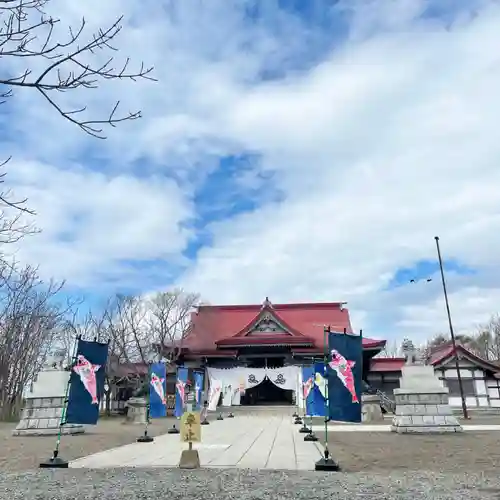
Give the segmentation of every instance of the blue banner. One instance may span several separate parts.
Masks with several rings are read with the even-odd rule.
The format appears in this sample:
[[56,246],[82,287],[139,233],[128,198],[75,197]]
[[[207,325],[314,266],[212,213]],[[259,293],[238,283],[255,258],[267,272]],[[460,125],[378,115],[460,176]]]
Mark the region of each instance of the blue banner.
[[324,417],[327,413],[326,397],[327,393],[327,384],[324,371],[324,363],[315,363],[314,367],[314,371],[315,383],[312,392],[312,415]]
[[311,366],[302,366],[302,397],[304,398],[306,392],[308,391],[305,404],[306,415],[313,415],[313,400],[314,378],[314,368]]
[[186,383],[188,379],[188,368],[177,368],[176,391],[175,417],[180,417],[184,414]]
[[202,398],[204,383],[204,372],[195,371],[193,376],[194,380],[195,400],[195,408],[198,412],[203,406]]
[[166,417],[167,413],[166,392],[166,364],[158,362],[151,365],[149,372],[149,412],[150,418],[157,418]]
[[339,333],[329,333],[328,377],[329,415],[331,420],[357,423],[361,422],[362,364],[362,336]]
[[108,344],[86,341],[79,339],[77,347],[76,359],[71,371],[70,378],[70,387],[65,419],[65,423],[96,425],[99,417],[100,405],[104,391],[105,371],[108,353]]

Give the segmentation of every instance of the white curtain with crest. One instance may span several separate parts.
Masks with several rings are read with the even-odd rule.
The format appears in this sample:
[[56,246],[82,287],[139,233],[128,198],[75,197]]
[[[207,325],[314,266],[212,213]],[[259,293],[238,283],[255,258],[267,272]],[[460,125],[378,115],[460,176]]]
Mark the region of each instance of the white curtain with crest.
[[266,368],[266,375],[273,384],[282,389],[296,391],[297,389],[297,384],[300,368],[296,366],[286,366],[288,367],[274,368]]

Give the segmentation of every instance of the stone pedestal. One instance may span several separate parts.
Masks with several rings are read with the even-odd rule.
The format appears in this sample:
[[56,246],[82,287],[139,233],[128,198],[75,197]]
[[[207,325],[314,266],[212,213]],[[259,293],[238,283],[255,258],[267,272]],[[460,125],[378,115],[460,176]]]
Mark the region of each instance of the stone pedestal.
[[375,394],[362,394],[362,422],[370,423],[371,422],[379,422],[384,420],[382,410],[380,405],[381,401],[379,396]]
[[392,424],[391,431],[399,433],[452,433],[461,432],[462,428],[448,403],[449,396],[448,389],[443,386],[435,375],[433,366],[417,365],[405,365],[402,370],[402,376],[400,380],[400,388],[394,391],[396,406],[396,413]]
[[125,424],[146,424],[147,418],[147,402],[146,398],[140,397],[131,397],[127,402],[128,409]]
[[[12,432],[13,436],[26,436],[57,435],[59,432],[59,427],[65,403],[67,385],[70,373],[66,371],[52,369],[40,372],[36,381],[33,385],[33,390],[26,394],[20,422]],[[66,424],[61,428],[62,434],[80,434],[85,432],[84,426],[79,424]]]

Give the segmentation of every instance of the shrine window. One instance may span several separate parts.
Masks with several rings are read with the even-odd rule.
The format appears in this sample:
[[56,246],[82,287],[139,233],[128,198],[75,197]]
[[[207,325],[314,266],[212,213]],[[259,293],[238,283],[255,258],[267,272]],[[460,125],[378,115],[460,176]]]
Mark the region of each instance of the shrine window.
[[[449,390],[449,397],[460,397],[460,387],[457,379],[444,379],[444,384]],[[475,396],[475,391],[474,380],[470,379],[462,379],[462,384],[464,396]]]

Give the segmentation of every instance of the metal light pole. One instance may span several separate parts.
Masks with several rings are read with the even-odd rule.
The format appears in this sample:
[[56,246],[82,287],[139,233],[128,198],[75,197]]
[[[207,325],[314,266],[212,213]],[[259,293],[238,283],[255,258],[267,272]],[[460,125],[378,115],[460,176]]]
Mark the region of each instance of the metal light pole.
[[435,239],[438,257],[441,276],[443,291],[445,302],[448,320],[451,339],[454,352],[456,371],[457,369],[457,375],[464,419],[469,419],[469,417],[466,403],[460,371],[456,342],[451,316],[448,298],[443,266],[439,242],[439,237],[435,235]]

